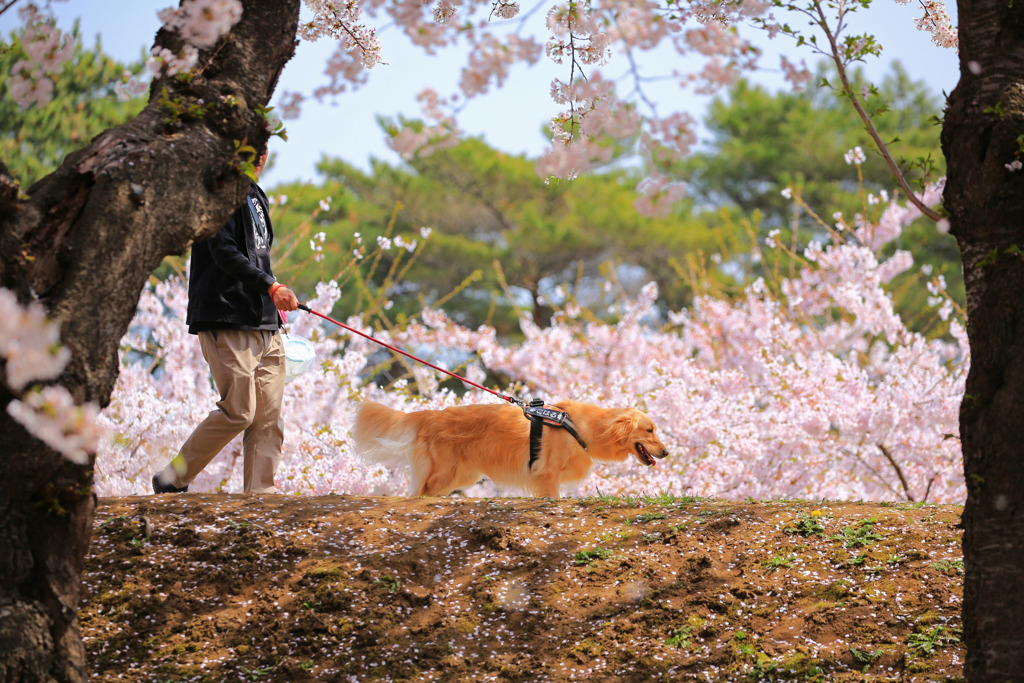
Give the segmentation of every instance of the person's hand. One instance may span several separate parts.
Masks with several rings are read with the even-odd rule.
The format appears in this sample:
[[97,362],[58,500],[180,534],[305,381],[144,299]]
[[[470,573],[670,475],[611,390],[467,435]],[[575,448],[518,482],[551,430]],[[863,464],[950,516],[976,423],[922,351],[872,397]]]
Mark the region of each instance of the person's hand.
[[299,304],[298,300],[294,293],[287,287],[279,283],[275,283],[269,290],[272,300],[277,309],[287,311],[292,311],[296,310]]

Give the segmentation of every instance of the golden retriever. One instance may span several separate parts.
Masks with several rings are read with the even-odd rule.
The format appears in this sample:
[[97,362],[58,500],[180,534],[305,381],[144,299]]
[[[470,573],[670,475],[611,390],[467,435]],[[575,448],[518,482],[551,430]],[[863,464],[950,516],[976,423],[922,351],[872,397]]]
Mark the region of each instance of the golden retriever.
[[561,485],[578,483],[588,475],[595,461],[621,462],[632,452],[643,465],[653,466],[656,458],[664,458],[669,454],[656,434],[656,428],[650,417],[635,409],[604,408],[574,401],[564,401],[553,406],[568,414],[586,449],[563,427],[544,426],[539,457],[530,468],[529,438],[531,422],[518,406],[493,404],[472,405],[404,413],[373,402],[364,402],[358,410],[353,432],[356,452],[365,460],[392,466],[408,465],[411,471],[409,495],[442,496],[477,483],[484,476],[497,484],[514,486],[540,497],[558,497]]

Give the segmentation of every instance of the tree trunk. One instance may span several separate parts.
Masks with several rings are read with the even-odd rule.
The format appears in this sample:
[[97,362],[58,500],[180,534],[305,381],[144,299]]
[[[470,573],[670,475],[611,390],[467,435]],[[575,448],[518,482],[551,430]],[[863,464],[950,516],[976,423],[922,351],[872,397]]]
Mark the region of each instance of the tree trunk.
[[[149,104],[134,121],[96,136],[86,148],[68,156],[58,170],[29,188],[28,197],[19,199],[5,168],[0,163],[0,285],[15,291],[23,304],[38,298],[60,325],[62,342],[71,350],[71,360],[58,380],[78,401],[107,405],[118,374],[118,345],[134,315],[142,286],[166,255],[183,253],[194,241],[214,234],[244,197],[249,181],[240,171],[234,141],[243,141],[259,149],[268,139],[268,131],[256,108],[267,104],[283,67],[294,53],[300,0],[245,0],[242,19],[217,47],[200,52],[199,73],[193,79],[162,78],[153,82]],[[0,681],[77,681],[86,679],[84,652],[77,620],[81,563],[88,546],[93,516],[92,467],[72,464],[26,432],[0,408]],[[160,30],[155,45],[175,50],[181,46],[178,34]],[[190,103],[207,109],[199,116],[175,115]],[[15,394],[0,380],[0,406],[6,406]]]
[[548,328],[551,324],[551,318],[554,314],[554,310],[549,304],[545,303],[543,297],[540,292],[538,284],[534,284],[535,280],[529,279],[526,284],[532,300],[532,321],[538,328]]
[[1024,681],[1024,499],[1024,281],[1024,171],[1006,168],[1013,160],[1024,160],[1024,5],[1000,0],[960,1],[959,5],[960,81],[950,97],[941,136],[948,169],[944,203],[961,250],[967,294],[968,331],[972,360],[959,416],[968,496],[963,516],[965,573],[962,633],[967,650],[965,675],[968,681]]

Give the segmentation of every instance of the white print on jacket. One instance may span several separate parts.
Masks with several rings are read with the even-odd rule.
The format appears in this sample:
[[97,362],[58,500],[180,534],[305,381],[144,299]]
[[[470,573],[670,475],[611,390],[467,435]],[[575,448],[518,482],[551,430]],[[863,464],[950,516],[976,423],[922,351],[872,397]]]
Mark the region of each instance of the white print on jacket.
[[266,219],[262,207],[249,196],[248,201],[255,228],[255,249],[267,249],[267,234]]

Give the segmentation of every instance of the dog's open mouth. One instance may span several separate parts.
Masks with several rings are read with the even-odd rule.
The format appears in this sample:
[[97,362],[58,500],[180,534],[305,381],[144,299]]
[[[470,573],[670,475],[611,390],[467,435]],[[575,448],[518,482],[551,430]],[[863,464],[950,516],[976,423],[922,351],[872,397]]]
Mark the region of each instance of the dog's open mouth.
[[655,460],[647,450],[640,442],[636,442],[635,445],[637,455],[640,462],[647,466],[655,466]]

